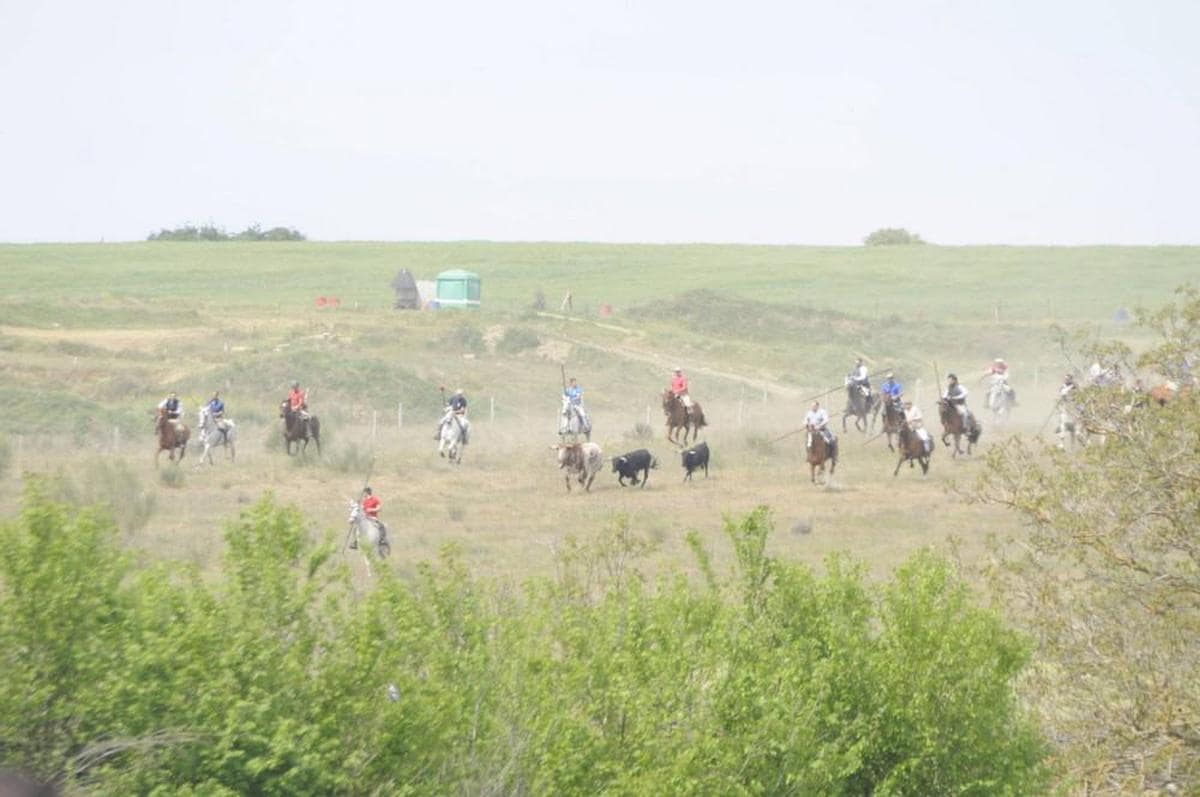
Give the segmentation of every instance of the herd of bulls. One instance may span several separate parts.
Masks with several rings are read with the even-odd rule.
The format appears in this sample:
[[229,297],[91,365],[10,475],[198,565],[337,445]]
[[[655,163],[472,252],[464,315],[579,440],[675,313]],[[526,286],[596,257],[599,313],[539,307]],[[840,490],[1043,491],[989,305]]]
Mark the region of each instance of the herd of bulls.
[[[604,464],[602,449],[598,444],[591,442],[559,443],[549,448],[557,452],[559,468],[563,470],[566,488],[570,493],[572,480],[577,481],[587,492]],[[646,449],[638,449],[611,459],[612,472],[617,474],[619,484],[625,487],[625,480],[629,479],[632,486],[646,487],[650,470],[659,468],[658,460]],[[694,472],[702,469],[707,478],[710,453],[706,441],[682,451],[681,462],[685,474],[684,481],[691,480]]]

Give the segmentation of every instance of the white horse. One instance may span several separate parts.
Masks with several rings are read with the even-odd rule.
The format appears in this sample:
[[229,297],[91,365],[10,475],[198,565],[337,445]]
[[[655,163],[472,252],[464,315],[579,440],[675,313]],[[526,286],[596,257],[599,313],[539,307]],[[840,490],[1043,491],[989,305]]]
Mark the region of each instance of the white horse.
[[364,515],[360,503],[352,499],[349,504],[349,523],[348,538],[354,540],[356,545],[364,539],[381,558],[388,556],[390,552],[390,543],[386,526],[380,521],[371,519]]
[[591,423],[581,407],[572,404],[567,397],[563,395],[559,423],[558,433],[560,437],[570,435],[576,439],[581,434],[585,436],[586,440],[590,441]]
[[215,420],[206,404],[199,411],[198,429],[203,450],[197,467],[201,466],[206,459],[210,466],[214,464],[212,454],[213,449],[220,446],[225,448],[230,461],[234,461],[236,454],[235,444],[236,440],[236,428],[234,422],[228,419]]
[[1005,378],[994,378],[986,394],[986,405],[992,413],[995,420],[1000,421],[1008,416],[1014,403],[1014,393]]
[[449,412],[441,427],[438,450],[440,456],[447,457],[452,463],[461,464],[463,451],[466,444],[467,434],[470,428],[469,422],[465,417]]

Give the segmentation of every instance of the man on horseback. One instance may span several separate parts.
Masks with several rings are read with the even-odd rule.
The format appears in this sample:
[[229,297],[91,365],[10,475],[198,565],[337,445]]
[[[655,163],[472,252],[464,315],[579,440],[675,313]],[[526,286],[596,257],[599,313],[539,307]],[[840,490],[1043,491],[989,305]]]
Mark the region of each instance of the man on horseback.
[[933,447],[933,442],[931,437],[923,425],[923,415],[920,409],[909,401],[903,403],[904,415],[905,421],[921,441],[925,451],[926,455],[931,454]]
[[960,384],[955,374],[949,374],[947,387],[941,398],[947,401],[954,408],[963,420],[964,428],[969,429],[974,426],[974,419],[965,402],[968,394],[967,388]]
[[[387,543],[387,529],[384,523],[379,519],[378,515],[381,505],[379,497],[374,495],[372,489],[368,486],[364,486],[360,501],[360,505],[363,515],[379,529],[381,542]],[[357,536],[354,536],[349,544],[349,549],[358,549]]]
[[849,391],[857,387],[864,398],[870,397],[871,391],[868,370],[862,357],[858,357],[855,366],[846,377],[846,385]]
[[583,389],[579,386],[575,377],[571,377],[563,391],[564,399],[569,407],[577,413],[583,430],[590,431],[591,427],[589,419],[582,403]]
[[689,389],[688,380],[680,367],[676,366],[673,370],[673,376],[670,385],[670,391],[678,400],[682,402],[689,415],[692,415],[693,403],[689,394]]
[[182,406],[176,392],[172,391],[168,395],[158,406],[159,411],[165,416],[166,420],[178,429],[182,412]]
[[208,413],[215,424],[217,430],[223,432],[228,429],[229,424],[224,418],[225,405],[223,401],[220,397],[219,391],[215,391],[212,397],[207,404]]
[[306,391],[302,390],[299,381],[294,380],[291,384],[291,388],[288,397],[288,404],[292,413],[295,413],[300,420],[306,420],[310,417],[307,408],[307,404]]
[[885,376],[885,380],[881,385],[881,393],[883,400],[889,402],[897,409],[903,411],[901,404],[902,386],[895,380],[893,371],[888,371]]
[[[465,419],[467,411],[467,400],[463,389],[459,387],[446,402],[446,411],[438,426],[434,436],[435,440],[441,439],[442,431],[455,416]],[[462,444],[467,445],[468,424],[462,423]]]
[[[836,460],[837,440],[828,426],[829,416],[826,410],[821,406],[819,401],[814,401],[804,420],[806,428],[821,435]],[[806,447],[811,448],[811,443]]]
[[1008,366],[1003,358],[995,358],[992,364],[984,374],[984,378],[990,378],[990,387],[989,394],[1002,391],[1012,406],[1016,406],[1015,391],[1008,381],[1010,375]]

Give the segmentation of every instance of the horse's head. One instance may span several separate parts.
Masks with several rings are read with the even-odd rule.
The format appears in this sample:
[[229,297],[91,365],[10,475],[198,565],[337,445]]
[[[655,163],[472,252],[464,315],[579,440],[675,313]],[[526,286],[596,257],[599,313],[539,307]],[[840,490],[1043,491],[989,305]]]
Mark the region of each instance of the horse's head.
[[280,407],[279,418],[286,418],[288,416],[290,408],[289,406],[289,402],[286,398],[285,400],[281,402]]

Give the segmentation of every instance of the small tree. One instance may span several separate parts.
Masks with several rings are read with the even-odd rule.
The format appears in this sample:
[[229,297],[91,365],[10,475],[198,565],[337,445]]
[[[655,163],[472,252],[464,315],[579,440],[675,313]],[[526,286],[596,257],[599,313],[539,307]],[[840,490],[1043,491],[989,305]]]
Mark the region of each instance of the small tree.
[[868,235],[864,240],[864,245],[871,246],[904,245],[922,244],[926,243],[920,236],[903,228],[880,228]]
[[[1076,455],[1016,439],[992,449],[976,498],[1016,510],[1029,524],[1028,534],[995,543],[993,573],[1002,596],[1040,642],[1029,692],[1051,737],[1057,740],[1073,786],[1091,795],[1153,791],[1192,793],[1200,786],[1200,545],[1196,544],[1200,514],[1200,459],[1195,455],[1200,434],[1200,407],[1190,375],[1164,407],[1118,385],[1095,384],[1077,389],[1071,401],[1080,425],[1103,438]],[[1080,345],[1080,354],[1119,373],[1119,366],[1179,379],[1200,354],[1200,292],[1182,290],[1183,301],[1152,314],[1137,313],[1143,324],[1159,334],[1159,343],[1134,360],[1128,347],[1118,344]]]

